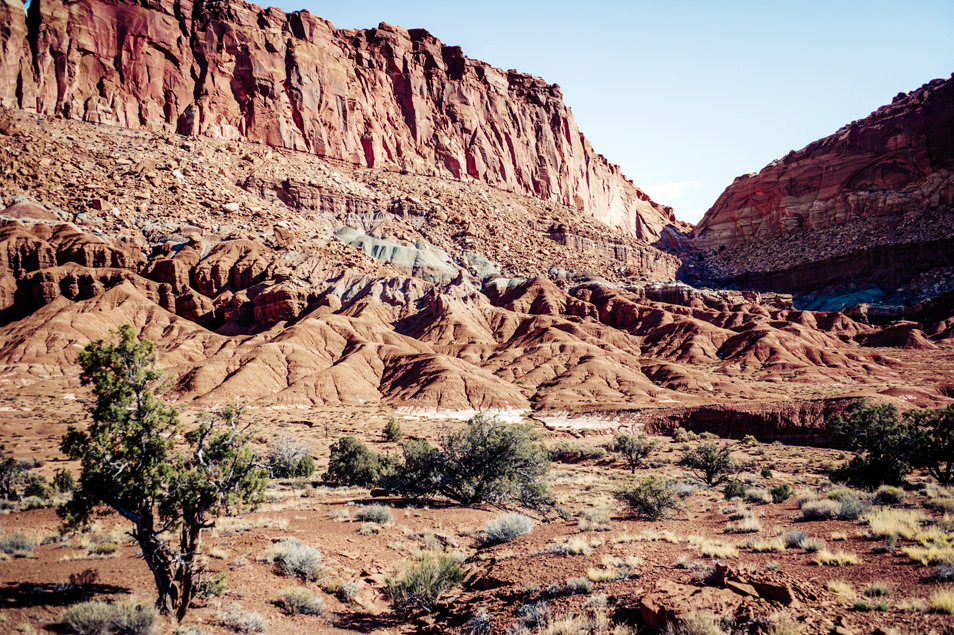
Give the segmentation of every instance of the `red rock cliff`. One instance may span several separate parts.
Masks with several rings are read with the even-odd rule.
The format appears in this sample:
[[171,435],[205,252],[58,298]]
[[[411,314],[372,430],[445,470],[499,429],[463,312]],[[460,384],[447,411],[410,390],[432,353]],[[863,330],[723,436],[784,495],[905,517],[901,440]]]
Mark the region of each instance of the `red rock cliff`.
[[908,94],[899,94],[892,103],[824,138],[769,164],[758,173],[738,177],[721,195],[696,228],[697,242],[704,248],[715,248],[746,242],[798,235],[804,232],[847,224],[854,220],[940,209],[954,204],[954,80],[935,80]]
[[673,219],[671,209],[655,204],[588,144],[563,101],[558,86],[516,71],[504,71],[465,57],[459,47],[445,46],[424,30],[407,30],[382,23],[376,30],[343,30],[305,11],[287,14],[238,1],[144,0],[34,0],[25,19],[18,0],[3,0],[0,40],[3,62],[0,72],[0,104],[108,124],[250,140],[370,167],[483,181],[497,188],[527,194],[582,209],[636,237],[654,240]]
[[695,229],[695,244],[703,253],[709,279],[759,289],[804,294],[829,295],[876,286],[888,294],[903,293],[889,301],[907,303],[906,292],[917,298],[931,297],[954,287],[954,79],[937,79],[908,94],[899,94],[892,103],[826,137],[769,164],[757,174],[739,177],[725,190]]

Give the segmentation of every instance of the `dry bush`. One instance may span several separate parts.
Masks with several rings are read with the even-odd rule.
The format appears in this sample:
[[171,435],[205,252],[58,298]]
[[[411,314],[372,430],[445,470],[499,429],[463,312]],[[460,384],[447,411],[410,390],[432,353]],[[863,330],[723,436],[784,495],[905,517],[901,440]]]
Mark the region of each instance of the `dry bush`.
[[288,615],[306,614],[307,615],[320,615],[324,613],[324,604],[323,599],[317,596],[309,590],[303,587],[294,587],[282,591],[277,601],[278,606]]
[[486,544],[496,544],[508,542],[532,531],[534,524],[532,519],[523,514],[517,513],[511,513],[499,517],[488,522],[484,527],[485,541]]
[[262,616],[257,613],[243,611],[239,605],[233,603],[221,611],[218,617],[218,621],[220,625],[233,631],[243,634],[260,633],[264,632],[267,626],[267,622]]
[[845,551],[839,550],[833,552],[827,549],[821,549],[815,553],[811,563],[820,566],[842,566],[859,564],[860,560],[857,555]]
[[929,597],[929,602],[931,609],[935,612],[949,614],[954,614],[954,589],[949,589],[939,588]]
[[861,519],[869,525],[869,535],[875,539],[898,537],[909,539],[913,538],[927,518],[924,513],[919,510],[880,508],[864,515]]
[[318,549],[304,544],[294,537],[287,537],[276,542],[265,552],[264,561],[274,563],[281,574],[293,577],[297,576],[310,581],[318,580],[323,574],[322,563],[322,554]]
[[152,632],[154,620],[158,614],[154,605],[125,602],[112,604],[99,601],[88,601],[68,607],[62,616],[62,620],[76,635],[145,635]]

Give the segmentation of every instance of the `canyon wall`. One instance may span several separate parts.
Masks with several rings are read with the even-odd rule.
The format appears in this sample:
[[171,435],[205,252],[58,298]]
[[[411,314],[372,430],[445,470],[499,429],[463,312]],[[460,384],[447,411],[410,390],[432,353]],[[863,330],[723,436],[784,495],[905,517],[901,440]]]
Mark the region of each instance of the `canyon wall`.
[[653,242],[673,219],[672,209],[658,205],[623,176],[617,167],[595,152],[579,130],[556,85],[512,70],[504,71],[465,57],[460,47],[446,46],[422,29],[409,30],[385,24],[366,30],[341,29],[305,11],[287,14],[238,1],[142,0],[33,0],[25,17],[18,0],[3,0],[0,33],[0,105],[119,126],[246,140],[309,153],[359,166],[484,182],[502,190],[526,194],[583,210],[630,235]]
[[[907,94],[898,94],[892,103],[822,139],[769,164],[758,173],[739,177],[724,191],[694,231],[696,247],[701,250],[714,279],[742,281],[746,286],[803,293],[824,284],[861,288],[867,285],[916,285],[918,276],[939,271],[942,287],[952,283],[950,251],[954,243],[954,79],[937,79]],[[897,273],[904,272],[908,278],[899,279]]]

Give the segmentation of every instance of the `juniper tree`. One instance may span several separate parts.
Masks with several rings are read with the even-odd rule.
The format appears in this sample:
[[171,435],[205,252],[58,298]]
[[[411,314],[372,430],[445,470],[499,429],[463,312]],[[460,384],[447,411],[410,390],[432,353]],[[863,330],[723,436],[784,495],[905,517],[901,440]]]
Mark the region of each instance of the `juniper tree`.
[[85,525],[96,507],[107,506],[132,523],[131,534],[140,547],[145,562],[153,574],[158,594],[157,607],[181,620],[189,608],[202,572],[198,559],[203,530],[212,527],[216,517],[260,502],[268,474],[256,465],[249,443],[250,424],[242,422],[242,408],[230,407],[200,415],[197,427],[183,434],[176,408],[163,402],[156,393],[164,384],[164,375],[156,367],[157,358],[154,343],[139,339],[131,326],[123,324],[108,343],[102,340],[90,343],[78,357],[83,385],[91,385],[95,399],[88,407],[92,421],[85,432],[71,426],[62,441],[62,449],[71,459],[80,460],[82,469],[73,499],[58,511],[69,526]]

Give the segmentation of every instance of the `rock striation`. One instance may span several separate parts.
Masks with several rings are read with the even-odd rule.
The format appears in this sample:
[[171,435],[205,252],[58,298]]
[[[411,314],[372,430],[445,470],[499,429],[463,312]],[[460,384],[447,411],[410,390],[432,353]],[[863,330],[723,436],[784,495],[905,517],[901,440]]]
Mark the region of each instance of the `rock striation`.
[[[889,292],[900,286],[954,284],[954,158],[954,79],[937,79],[907,94],[899,94],[892,103],[828,136],[769,164],[758,173],[738,177],[723,193],[694,230],[695,246],[703,252],[712,277],[764,290],[772,289],[802,294],[827,286],[860,289],[873,285]],[[924,281],[917,278],[940,269],[943,280]],[[947,289],[916,289],[919,296],[937,295]]]
[[290,14],[233,0],[159,0],[144,3],[119,0],[35,0],[25,17],[17,0],[4,0],[0,44],[4,62],[0,71],[0,105],[112,125],[250,141],[310,153],[356,166],[482,182],[503,190],[530,195],[580,209],[634,237],[653,242],[674,219],[671,209],[656,204],[592,147],[579,130],[556,85],[517,71],[504,71],[465,57],[459,47],[447,46],[424,30],[385,25],[366,30],[336,29],[333,24],[304,11]]

